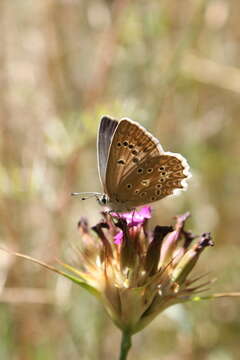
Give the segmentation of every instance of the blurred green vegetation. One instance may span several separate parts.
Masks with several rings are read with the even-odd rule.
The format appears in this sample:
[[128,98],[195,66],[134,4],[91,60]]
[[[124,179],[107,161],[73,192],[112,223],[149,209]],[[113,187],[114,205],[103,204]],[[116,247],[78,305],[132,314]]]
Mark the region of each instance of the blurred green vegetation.
[[[91,226],[99,219],[99,207],[94,200],[82,202],[69,196],[71,191],[101,191],[97,171],[95,142],[100,117],[105,113],[118,118],[126,116],[138,121],[158,137],[166,150],[183,154],[189,161],[193,175],[187,192],[178,197],[163,200],[155,205],[152,225],[172,223],[175,214],[190,210],[192,214],[190,227],[197,233],[211,231],[216,244],[215,248],[208,249],[201,259],[197,269],[219,279],[213,286],[214,291],[239,291],[239,201],[240,167],[239,154],[240,71],[239,22],[240,4],[238,0],[174,0],[170,1],[90,0],[0,1],[0,77],[1,81],[0,96],[0,241],[3,246],[23,252],[48,262],[54,262],[56,256],[68,257],[69,242],[80,242],[76,229],[76,223],[82,215],[88,216]],[[117,359],[120,335],[95,299],[76,286],[34,265],[0,253],[0,359],[8,360],[77,359],[86,360]],[[220,300],[172,307],[141,333],[136,335],[129,359],[168,360],[239,360],[240,303],[237,298]]]

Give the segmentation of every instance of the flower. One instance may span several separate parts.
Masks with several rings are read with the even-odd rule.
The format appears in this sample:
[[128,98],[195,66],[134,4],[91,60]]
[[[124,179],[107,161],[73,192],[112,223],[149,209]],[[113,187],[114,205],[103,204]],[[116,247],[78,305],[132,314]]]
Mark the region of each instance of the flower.
[[194,300],[194,296],[208,285],[211,281],[201,282],[202,276],[191,280],[189,276],[203,250],[213,244],[210,233],[204,233],[197,239],[192,233],[185,230],[185,223],[191,214],[187,213],[176,217],[176,222],[174,226],[157,226],[150,232],[147,227],[147,222],[151,215],[151,207],[143,207],[140,211],[136,211],[119,215],[114,213],[102,213],[104,219],[95,226],[89,229],[86,219],[81,219],[78,225],[79,232],[82,240],[78,253],[78,268],[65,264],[61,264],[69,271],[75,282],[79,281],[81,285],[98,297],[117,326],[125,333],[133,334],[141,330],[151,322],[161,311],[174,304]]
[[129,349],[131,342],[131,336],[144,328],[160,313],[174,304],[220,297],[240,296],[240,292],[211,294],[204,296],[198,294],[205,290],[212,281],[203,281],[203,274],[190,279],[191,272],[204,249],[214,245],[210,233],[206,232],[197,237],[185,229],[186,222],[190,215],[189,212],[176,217],[175,226],[156,226],[151,232],[148,228],[148,220],[151,216],[151,207],[143,207],[140,211],[136,211],[119,215],[109,212],[102,213],[102,220],[90,229],[87,221],[84,217],[77,223],[81,239],[80,246],[76,247],[77,261],[77,267],[58,261],[66,271],[57,268],[23,254],[12,252],[13,254],[36,263],[67,278],[76,283],[99,299],[114,322],[123,332],[123,350]]

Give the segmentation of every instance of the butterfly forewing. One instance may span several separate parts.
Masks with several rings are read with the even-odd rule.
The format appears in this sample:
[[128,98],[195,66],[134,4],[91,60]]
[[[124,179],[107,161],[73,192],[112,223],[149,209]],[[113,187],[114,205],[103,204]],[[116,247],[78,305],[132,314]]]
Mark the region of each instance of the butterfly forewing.
[[127,177],[133,174],[139,164],[145,160],[159,155],[164,153],[159,141],[155,138],[142,127],[133,121],[126,119],[122,119],[119,123],[113,136],[107,163],[106,176],[106,191],[111,200],[119,193],[120,187]]
[[104,185],[105,181],[106,168],[107,164],[108,154],[113,134],[118,124],[118,121],[114,120],[107,116],[104,116],[101,120],[98,133],[97,145],[98,153],[98,166],[100,179],[103,185]]

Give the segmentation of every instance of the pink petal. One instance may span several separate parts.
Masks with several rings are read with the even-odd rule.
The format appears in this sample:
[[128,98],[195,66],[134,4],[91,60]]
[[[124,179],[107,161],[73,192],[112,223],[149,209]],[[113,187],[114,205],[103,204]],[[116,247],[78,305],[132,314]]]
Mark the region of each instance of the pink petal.
[[[143,223],[145,219],[147,219],[151,218],[151,207],[147,206],[143,206],[139,211],[133,211],[126,213],[124,213],[120,214],[120,217],[126,220],[128,225],[131,226],[135,226]],[[113,216],[118,216],[117,214],[113,213]]]
[[145,206],[143,207],[142,207],[138,213],[140,215],[145,219],[147,219],[151,218],[151,207],[149,206]]
[[121,244],[121,243],[123,239],[123,231],[119,231],[114,237],[114,243],[117,244]]

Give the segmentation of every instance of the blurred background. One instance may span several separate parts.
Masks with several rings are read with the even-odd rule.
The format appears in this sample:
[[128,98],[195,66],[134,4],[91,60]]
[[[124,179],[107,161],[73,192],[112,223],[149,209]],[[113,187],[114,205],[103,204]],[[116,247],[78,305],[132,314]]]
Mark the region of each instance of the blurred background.
[[[169,1],[137,0],[73,0],[17,1],[1,0],[0,7],[0,194],[0,245],[35,257],[49,263],[54,263],[56,257],[67,259],[71,243],[80,241],[76,225],[81,216],[86,215],[93,226],[100,218],[100,208],[94,199],[83,202],[69,196],[71,191],[101,191],[97,172],[96,137],[100,118],[104,113],[119,118],[126,116],[140,123],[159,138],[165,150],[183,154],[189,161],[193,174],[188,191],[177,197],[163,200],[155,205],[151,226],[172,224],[174,215],[190,210],[192,215],[189,226],[196,234],[211,230],[216,247],[205,250],[197,267],[198,272],[210,271],[210,276],[218,279],[211,289],[216,292],[239,291],[239,223],[240,143],[239,139],[240,85],[240,29],[239,22],[240,4],[238,0],[175,0]],[[82,289],[34,264],[0,253],[0,358],[6,360],[48,360],[57,359],[86,360],[117,359],[120,339],[120,334],[97,301]],[[231,360],[239,359],[240,301],[235,298],[196,303],[170,308],[143,331],[135,336],[129,359],[168,360]]]

